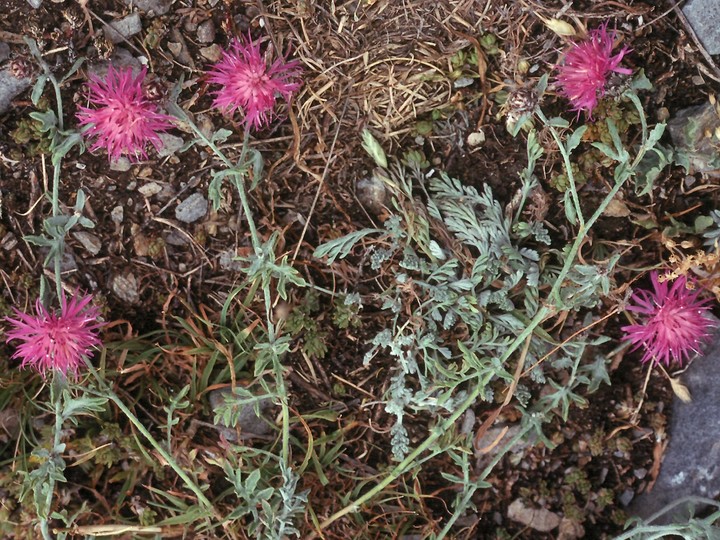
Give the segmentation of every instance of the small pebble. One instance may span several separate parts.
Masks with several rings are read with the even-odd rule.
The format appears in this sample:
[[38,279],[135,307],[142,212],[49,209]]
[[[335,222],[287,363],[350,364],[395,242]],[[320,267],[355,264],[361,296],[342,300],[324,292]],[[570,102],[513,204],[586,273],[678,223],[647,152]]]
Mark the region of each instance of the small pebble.
[[0,42],[0,62],[4,61],[9,58],[10,54],[10,48],[8,44],[3,42]]
[[483,131],[477,131],[479,132],[474,132],[469,135],[467,139],[468,145],[474,147],[482,145],[486,140],[485,135]]
[[184,140],[180,137],[166,133],[160,133],[159,137],[162,143],[162,145],[157,154],[161,157],[166,157],[171,155],[178,151],[184,144]]
[[194,193],[181,202],[175,209],[175,217],[180,221],[186,223],[192,223],[199,220],[206,215],[208,207],[208,200],[200,193]]
[[184,246],[188,244],[189,240],[186,236],[175,230],[171,230],[171,231],[164,233],[163,238],[166,244],[173,246]]
[[13,250],[18,244],[17,238],[12,232],[8,232],[2,239],[0,242],[0,245],[4,250],[9,251]]
[[127,172],[131,167],[131,163],[128,158],[124,156],[120,156],[117,160],[111,160],[110,166],[110,170],[118,172]]
[[133,5],[152,16],[158,16],[166,14],[169,10],[173,0],[124,0],[124,3],[129,6]]
[[222,57],[222,49],[218,44],[213,44],[207,47],[200,48],[199,53],[200,51],[201,56],[209,61],[214,62],[219,61]]
[[111,23],[107,26],[104,27],[104,34],[107,39],[114,44],[119,43],[141,32],[142,30],[142,25],[138,11],[127,16]]
[[137,281],[135,277],[131,272],[127,276],[117,275],[112,278],[111,289],[115,295],[122,300],[130,304],[136,304],[139,300],[139,295]]
[[4,113],[10,106],[13,99],[18,95],[31,86],[32,79],[28,78],[22,79],[18,79],[11,73],[9,68],[0,71],[0,114]]
[[383,209],[387,201],[388,195],[384,182],[375,173],[369,177],[359,180],[356,185],[356,194],[362,205],[375,214],[379,214]]
[[162,186],[155,182],[150,182],[146,184],[139,187],[138,190],[144,197],[148,198],[162,191]]
[[212,43],[215,39],[215,27],[214,23],[212,19],[208,19],[199,25],[197,32],[197,38],[200,43]]
[[635,494],[634,490],[628,489],[626,489],[619,497],[619,499],[620,503],[624,506],[628,506],[633,499],[635,495]]
[[117,224],[121,224],[123,222],[124,216],[124,210],[122,206],[117,206],[112,209],[111,214],[111,218],[113,222]]

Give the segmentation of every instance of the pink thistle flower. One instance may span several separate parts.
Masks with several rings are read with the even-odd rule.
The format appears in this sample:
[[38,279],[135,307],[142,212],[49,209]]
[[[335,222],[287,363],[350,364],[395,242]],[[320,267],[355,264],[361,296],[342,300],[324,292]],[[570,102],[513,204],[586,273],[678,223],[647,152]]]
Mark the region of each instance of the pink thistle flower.
[[92,348],[101,343],[96,334],[102,325],[98,320],[98,309],[89,305],[93,296],[79,297],[75,296],[68,301],[64,296],[61,300],[61,308],[58,313],[50,313],[38,298],[35,307],[35,314],[27,314],[13,308],[17,318],[4,318],[13,328],[7,332],[6,342],[17,340],[21,341],[12,357],[22,359],[21,367],[30,366],[45,376],[49,371],[56,371],[65,375],[69,372],[74,375],[83,361],[83,357],[89,356]]
[[568,99],[573,106],[571,110],[580,112],[584,110],[591,117],[600,97],[604,96],[607,79],[611,72],[628,75],[632,73],[631,69],[619,67],[622,58],[631,50],[627,47],[623,47],[616,55],[612,56],[613,45],[616,35],[614,31],[608,32],[606,23],[595,30],[591,31],[588,39],[579,43],[573,42],[564,56],[564,60],[561,65],[557,66],[559,73],[556,80],[560,88],[560,93]]
[[215,96],[213,106],[221,110],[226,114],[232,114],[239,108],[244,112],[246,126],[258,129],[270,122],[277,96],[281,96],[288,102],[293,92],[299,90],[301,83],[297,79],[301,73],[298,60],[288,62],[281,58],[277,59],[269,66],[260,53],[260,47],[248,37],[247,43],[243,43],[236,39],[232,41],[229,50],[223,51],[222,59],[210,68],[207,74],[209,82],[219,85],[220,89],[214,92]]
[[142,88],[142,83],[148,69],[144,67],[137,78],[133,78],[131,67],[119,72],[110,66],[104,80],[92,74],[87,86],[89,102],[96,108],[80,107],[77,117],[81,125],[90,125],[85,134],[89,137],[98,137],[89,150],[94,151],[100,148],[106,148],[109,158],[115,161],[125,153],[131,159],[147,158],[145,147],[149,141],[157,150],[163,146],[158,134],[172,128],[171,117],[157,112],[157,106],[146,97]]
[[699,299],[700,291],[687,288],[687,279],[683,276],[677,277],[670,288],[667,281],[660,282],[657,271],[650,274],[654,291],[642,290],[636,291],[631,298],[635,305],[627,305],[627,310],[644,315],[644,322],[622,327],[626,335],[623,339],[632,342],[635,346],[632,351],[644,346],[645,351],[641,362],[661,362],[668,366],[674,362],[681,364],[690,359],[690,352],[698,353],[699,344],[709,338],[709,330],[717,325],[704,315],[711,309],[706,305],[707,301]]

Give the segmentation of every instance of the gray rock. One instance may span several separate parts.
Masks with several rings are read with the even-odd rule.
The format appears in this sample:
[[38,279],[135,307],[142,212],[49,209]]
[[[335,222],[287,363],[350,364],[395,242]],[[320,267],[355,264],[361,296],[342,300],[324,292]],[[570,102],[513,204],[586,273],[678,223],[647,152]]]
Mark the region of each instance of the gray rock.
[[181,63],[187,66],[194,67],[194,60],[189,50],[185,39],[178,28],[173,28],[171,31],[167,46],[174,57]]
[[149,16],[158,16],[163,15],[168,12],[173,1],[174,0],[124,0],[124,3],[129,6],[132,5],[147,13]]
[[709,54],[720,54],[720,3],[716,0],[690,0],[682,9],[684,14],[695,33]]
[[200,55],[204,58],[212,62],[218,62],[222,57],[222,48],[216,44],[212,44],[211,46],[205,47],[199,49]]
[[112,65],[116,70],[120,70],[129,67],[131,68],[134,76],[137,76],[142,68],[141,62],[133,56],[131,52],[122,47],[117,47],[109,60],[90,64],[88,66],[88,73],[93,74],[102,79],[107,75],[109,65]]
[[137,281],[135,277],[131,272],[126,275],[117,274],[113,277],[111,283],[111,291],[122,300],[130,304],[136,304],[139,300],[139,294]]
[[208,208],[208,200],[200,193],[194,193],[188,197],[177,206],[175,210],[175,217],[180,221],[186,223],[192,223],[199,220],[206,215]]
[[130,170],[132,164],[129,159],[125,156],[121,156],[116,159],[110,161],[110,170],[120,172],[126,172]]
[[142,25],[139,13],[135,12],[119,20],[114,21],[105,26],[103,30],[106,38],[114,44],[119,43],[142,31]]
[[199,25],[197,32],[197,38],[200,43],[212,43],[215,38],[215,27],[214,23],[212,19],[208,19]]
[[188,245],[190,241],[187,236],[180,233],[181,232],[174,230],[168,231],[163,233],[163,238],[165,242],[169,245],[178,247]]
[[28,78],[19,79],[12,75],[8,67],[0,72],[0,114],[4,113],[10,106],[13,99],[31,86],[32,79]]
[[33,8],[36,9],[40,8],[42,4],[42,0],[27,0],[29,5]]
[[124,208],[119,205],[112,209],[111,214],[111,218],[113,222],[117,225],[119,225],[123,222],[124,218]]
[[162,190],[162,186],[156,182],[152,181],[148,183],[138,187],[138,190],[144,197],[149,198],[161,192]]
[[[686,404],[676,397],[673,402],[671,420],[668,431],[670,440],[666,449],[660,472],[651,492],[643,494],[636,498],[630,508],[630,512],[644,519],[685,496],[694,496],[714,498],[720,495],[720,401],[717,397],[717,390],[720,386],[720,331],[714,336],[714,342],[708,347],[705,355],[694,360],[690,366],[679,378],[691,393],[692,401]],[[688,505],[681,505],[652,522],[656,524],[664,524],[688,517],[691,509]]]
[[8,59],[10,55],[10,48],[8,44],[3,42],[0,42],[0,62],[4,61]]
[[237,254],[235,249],[232,249],[221,252],[219,255],[218,261],[220,266],[223,270],[234,271],[241,271],[245,265],[240,261],[236,260]]
[[12,251],[17,246],[18,242],[17,237],[11,232],[7,232],[0,241],[0,247],[7,251]]
[[389,195],[385,183],[382,178],[385,174],[382,170],[377,168],[370,177],[359,180],[356,184],[355,192],[362,205],[370,211],[378,215],[381,212],[388,201]]
[[[272,432],[272,421],[263,414],[273,405],[270,399],[253,400],[247,389],[239,388],[236,398],[242,403],[232,406],[237,408],[234,412],[237,416],[237,423],[235,427],[240,433],[240,438],[264,436]],[[234,397],[230,387],[211,391],[208,395],[211,408],[215,411],[229,400],[233,400]],[[238,440],[238,435],[237,431],[223,422],[219,417],[217,426],[223,428],[222,432],[229,441],[234,442]]]
[[72,233],[72,236],[81,243],[85,250],[89,252],[93,256],[97,255],[100,251],[102,244],[99,238],[95,235],[86,231],[80,231]]
[[166,133],[160,133],[159,137],[162,143],[162,145],[157,154],[161,157],[166,157],[171,155],[178,151],[184,144],[184,140],[180,137],[176,136]]

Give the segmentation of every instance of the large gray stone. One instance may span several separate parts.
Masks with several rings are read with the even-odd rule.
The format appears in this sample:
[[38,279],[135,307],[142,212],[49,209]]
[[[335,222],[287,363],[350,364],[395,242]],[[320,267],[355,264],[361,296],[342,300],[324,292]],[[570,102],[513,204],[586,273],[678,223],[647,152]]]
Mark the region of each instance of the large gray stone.
[[[681,382],[688,387],[693,400],[686,404],[676,397],[673,402],[669,433],[669,441],[657,480],[651,492],[643,494],[632,503],[630,510],[633,514],[646,519],[669,504],[687,496],[714,498],[720,495],[720,401],[717,396],[720,385],[720,333],[716,333],[713,343],[706,349],[705,355],[695,359],[690,366],[680,377]],[[656,525],[687,519],[692,509],[685,504],[653,521]]]
[[699,39],[709,54],[720,54],[720,2],[717,0],[691,0],[682,8],[685,16]]
[[716,133],[720,128],[720,120],[719,111],[714,104],[708,102],[704,104],[680,110],[668,123],[668,129],[675,148],[675,161],[686,168],[688,173],[692,174],[699,172],[714,177],[720,177],[720,156],[717,150],[717,138]]
[[32,80],[29,78],[18,79],[11,73],[9,68],[0,71],[0,114],[4,113],[10,106],[13,99],[18,95],[30,87]]

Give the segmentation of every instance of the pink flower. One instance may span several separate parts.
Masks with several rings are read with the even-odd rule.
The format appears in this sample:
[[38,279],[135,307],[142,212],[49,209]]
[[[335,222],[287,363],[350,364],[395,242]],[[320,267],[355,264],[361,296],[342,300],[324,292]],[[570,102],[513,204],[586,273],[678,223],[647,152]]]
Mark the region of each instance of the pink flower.
[[261,54],[259,44],[254,43],[249,37],[246,44],[236,39],[232,41],[229,50],[223,52],[222,59],[208,71],[208,81],[221,86],[215,93],[213,106],[228,114],[232,114],[238,109],[243,109],[246,127],[259,128],[269,123],[274,107],[276,98],[280,96],[288,101],[293,93],[299,89],[302,84],[297,79],[301,72],[298,60],[287,62],[282,58],[277,59],[269,66]]
[[606,82],[610,73],[614,72],[628,75],[632,73],[632,69],[618,67],[623,57],[631,50],[627,47],[623,47],[615,56],[611,56],[614,42],[616,35],[614,31],[608,32],[606,23],[595,30],[591,31],[588,39],[580,43],[572,43],[569,50],[565,53],[564,60],[561,65],[557,66],[559,73],[556,80],[560,88],[560,93],[568,99],[574,107],[570,110],[579,112],[584,110],[591,116],[599,98],[604,95]]
[[97,333],[102,324],[98,320],[98,310],[90,304],[93,296],[75,296],[68,301],[64,296],[61,300],[61,308],[59,313],[50,313],[38,298],[35,307],[36,314],[27,314],[13,308],[17,318],[6,317],[6,321],[13,327],[7,334],[7,342],[14,340],[21,341],[12,357],[22,359],[21,367],[30,367],[45,375],[52,370],[60,372],[65,375],[69,372],[75,375],[84,358],[89,355],[92,348],[100,344]]
[[164,132],[172,127],[171,117],[157,112],[157,106],[145,97],[142,86],[147,70],[145,66],[135,79],[130,68],[117,72],[111,65],[104,80],[92,74],[88,86],[88,101],[96,108],[80,107],[77,116],[80,124],[92,126],[85,132],[88,137],[97,137],[95,142],[89,150],[94,151],[100,148],[106,148],[109,158],[116,160],[125,153],[131,159],[147,158],[145,147],[149,141],[157,150],[163,146],[157,132]]
[[696,353],[701,342],[708,339],[710,329],[717,325],[704,315],[711,309],[706,305],[707,301],[699,299],[700,291],[688,289],[686,277],[680,275],[669,288],[668,281],[660,282],[657,271],[650,274],[654,291],[639,290],[631,298],[635,305],[630,305],[625,309],[644,315],[642,323],[625,326],[621,329],[627,334],[623,339],[631,342],[635,345],[634,350],[644,346],[645,352],[641,361],[661,362],[668,366],[674,362],[681,364],[689,359],[691,352]]

